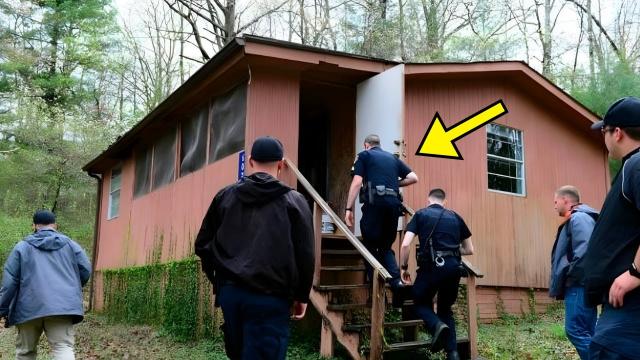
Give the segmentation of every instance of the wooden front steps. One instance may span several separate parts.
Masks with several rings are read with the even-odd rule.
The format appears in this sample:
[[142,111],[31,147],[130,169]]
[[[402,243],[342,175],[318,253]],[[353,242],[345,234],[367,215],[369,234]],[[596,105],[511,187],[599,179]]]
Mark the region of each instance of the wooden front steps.
[[322,271],[351,271],[355,272],[360,271],[365,271],[365,266],[363,265],[353,265],[349,266],[324,266],[319,269]]
[[[320,356],[332,357],[334,353],[334,346],[339,343],[352,359],[388,360],[393,358],[404,359],[412,359],[417,357],[404,354],[413,351],[422,352],[431,345],[425,334],[418,334],[418,329],[424,328],[419,321],[409,317],[411,302],[404,302],[402,320],[398,320],[398,315],[387,311],[389,300],[389,290],[385,284],[391,277],[389,273],[350,230],[289,159],[285,159],[285,163],[289,170],[293,172],[299,183],[313,200],[313,220],[315,244],[315,264],[313,286],[310,295],[311,302],[322,318],[322,325],[320,331]],[[464,263],[471,275],[467,280],[467,300],[469,317],[468,322],[469,340],[458,338],[461,359],[477,358],[477,333],[475,287],[475,278],[483,276],[466,262]],[[323,213],[328,215],[335,225],[336,234],[325,234],[321,233]],[[416,271],[415,254],[410,254],[409,269],[414,276]],[[370,284],[365,280],[365,263],[372,269],[372,280]],[[396,244],[392,247],[397,251],[404,232],[400,230]],[[413,210],[406,208],[408,214],[413,215]],[[404,225],[409,221],[409,216],[405,216]]]
[[[323,331],[324,339],[321,338],[321,353],[328,356],[333,355],[334,341],[344,345],[340,338],[350,334],[348,345],[353,347],[346,352],[352,354],[358,352],[356,359],[363,359],[370,358],[370,348],[366,344],[371,332],[371,322],[370,318],[372,305],[371,300],[367,301],[371,296],[371,287],[368,283],[364,283],[364,273],[365,269],[360,254],[347,243],[345,239],[341,242],[338,236],[334,235],[328,239],[322,238],[321,258],[322,264],[319,269],[318,283],[313,286],[313,291],[319,294],[327,301],[323,318],[330,314],[340,319],[340,336],[333,331]],[[425,333],[422,320],[416,319],[404,319],[393,321],[383,321],[382,326],[385,337],[382,353],[385,359],[395,356],[399,358],[421,358],[425,353],[424,349],[429,349],[431,340],[416,340],[416,336],[420,330],[423,334],[421,338],[430,337]],[[458,341],[460,354],[469,354],[469,340],[461,337]],[[413,300],[404,300],[402,310],[394,310],[399,314],[404,310],[413,313]],[[392,296],[390,291],[386,285],[384,301],[389,309]],[[395,337],[387,332],[397,328]],[[352,343],[357,338],[357,344]]]
[[333,285],[314,285],[314,289],[318,291],[328,291],[341,290],[362,289],[369,289],[371,285],[367,284],[337,284]]
[[[424,350],[428,350],[431,345],[430,339],[428,340],[422,340],[388,344],[385,348],[384,353],[384,360],[401,359],[429,359],[430,357],[426,355]],[[457,339],[458,351],[461,359],[469,359],[469,341],[466,337]]]
[[[384,323],[385,328],[404,327],[413,327],[422,325],[424,321],[417,319],[413,320],[396,321],[388,322]],[[343,331],[350,331],[355,332],[364,330],[369,329],[371,325],[367,323],[365,324],[356,324],[348,323],[343,326]]]

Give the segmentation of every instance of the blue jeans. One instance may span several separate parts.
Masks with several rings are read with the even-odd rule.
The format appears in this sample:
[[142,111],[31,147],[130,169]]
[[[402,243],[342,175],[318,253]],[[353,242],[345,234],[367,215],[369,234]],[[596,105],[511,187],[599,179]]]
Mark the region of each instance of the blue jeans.
[[590,355],[589,360],[633,360],[630,358],[622,355],[612,351],[594,342],[592,342],[590,346]]
[[597,317],[597,309],[585,306],[584,291],[584,287],[577,287],[568,287],[565,292],[565,331],[568,338],[575,347],[581,359],[584,360],[589,359],[589,348],[595,328]]
[[275,360],[285,359],[287,350],[289,337],[290,301],[284,298],[257,293],[236,285],[222,284],[218,289],[218,300],[223,312],[224,322],[223,329],[227,356],[233,360],[252,360],[256,359]]

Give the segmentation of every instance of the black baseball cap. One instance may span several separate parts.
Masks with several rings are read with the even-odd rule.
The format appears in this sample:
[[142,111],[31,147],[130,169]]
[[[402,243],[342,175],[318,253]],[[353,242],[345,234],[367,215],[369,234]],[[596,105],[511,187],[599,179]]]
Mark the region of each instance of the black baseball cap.
[[283,146],[281,142],[277,139],[273,137],[267,136],[263,136],[265,137],[260,137],[255,140],[252,146],[251,153],[251,158],[256,161],[261,162],[272,162],[279,161],[283,159]]
[[590,127],[594,130],[599,130],[606,126],[623,128],[628,127],[640,127],[640,99],[636,97],[630,96],[619,99],[610,106],[602,120],[595,123]]
[[55,224],[56,222],[56,218],[54,213],[48,210],[38,210],[34,213],[33,218],[33,224],[36,225],[46,225]]

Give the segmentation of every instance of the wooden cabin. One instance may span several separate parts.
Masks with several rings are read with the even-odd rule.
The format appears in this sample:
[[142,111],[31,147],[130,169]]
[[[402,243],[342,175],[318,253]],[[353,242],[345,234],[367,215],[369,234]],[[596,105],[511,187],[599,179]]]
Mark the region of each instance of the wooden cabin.
[[[354,359],[363,354],[375,359],[388,349],[373,334],[364,353],[360,336],[348,323],[349,305],[334,303],[336,291],[370,289],[362,280],[362,259],[372,263],[383,281],[386,271],[359,246],[357,228],[352,232],[338,222],[344,211],[353,160],[368,133],[380,134],[383,149],[396,153],[419,175],[419,183],[404,190],[405,205],[415,210],[425,206],[428,190],[438,186],[448,193],[448,206],[463,216],[472,232],[476,254],[466,259],[473,269],[468,293],[471,325],[467,342],[474,357],[476,319],[489,322],[504,312],[518,314],[542,310],[551,300],[545,295],[550,271],[550,253],[560,219],[552,207],[555,188],[569,183],[581,189],[583,201],[599,209],[610,183],[607,156],[600,134],[588,128],[598,117],[523,62],[503,62],[417,64],[386,61],[247,35],[231,42],[133,128],[83,169],[100,180],[94,261],[96,274],[91,297],[95,309],[104,307],[101,271],[180,259],[193,254],[193,241],[214,193],[244,174],[244,154],[257,136],[270,135],[282,140],[289,166],[280,179],[308,195],[316,216],[318,261],[312,300],[322,318],[322,354],[333,354],[333,344],[340,343]],[[436,111],[447,126],[455,123],[501,99],[509,113],[455,142],[464,161],[415,155]],[[321,213],[331,214],[340,234],[323,235],[320,231]],[[374,316],[358,330],[385,327],[383,319]],[[384,313],[385,302],[373,299],[371,314]],[[338,258],[352,251],[358,259],[344,266]],[[374,282],[373,291],[384,294],[383,283]]]

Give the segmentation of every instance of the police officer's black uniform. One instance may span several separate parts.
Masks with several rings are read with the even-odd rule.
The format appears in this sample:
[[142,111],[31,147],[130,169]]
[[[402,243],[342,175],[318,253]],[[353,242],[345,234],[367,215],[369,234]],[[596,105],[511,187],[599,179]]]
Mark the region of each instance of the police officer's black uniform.
[[[379,147],[373,147],[358,154],[354,167],[354,175],[358,175],[363,178],[362,217],[360,224],[364,245],[387,270],[392,277],[391,282],[392,289],[401,284],[400,273],[395,257],[391,247],[397,236],[398,219],[401,214],[401,201],[399,195],[399,179],[403,179],[412,171],[408,166],[392,154],[383,150]],[[367,272],[371,279],[371,271],[368,267]]]
[[[463,219],[456,213],[437,204],[432,204],[426,208],[419,210],[414,216],[407,226],[407,230],[419,236],[420,244],[417,275],[413,288],[416,314],[425,322],[426,329],[433,335],[441,322],[445,323],[449,328],[449,333],[440,344],[448,353],[456,349],[455,324],[451,308],[457,298],[458,286],[462,272],[460,250],[460,246],[463,240],[469,238],[471,234]],[[437,309],[437,316],[433,310],[433,299],[436,293],[438,294]],[[428,240],[431,234],[431,246]]]

